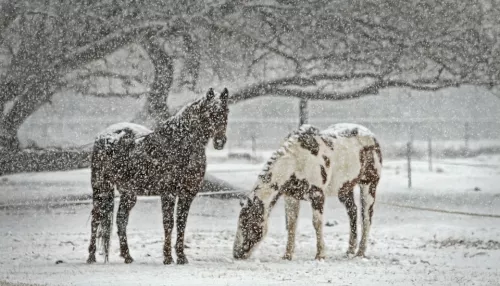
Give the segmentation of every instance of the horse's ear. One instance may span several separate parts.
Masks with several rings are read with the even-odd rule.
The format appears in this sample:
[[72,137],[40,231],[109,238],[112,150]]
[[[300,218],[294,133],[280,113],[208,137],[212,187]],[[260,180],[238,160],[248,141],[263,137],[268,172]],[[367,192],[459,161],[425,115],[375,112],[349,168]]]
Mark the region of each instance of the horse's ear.
[[227,102],[228,98],[228,89],[226,88],[224,88],[220,96],[220,97],[223,102]]
[[209,88],[209,89],[206,95],[207,99],[210,100],[214,97],[214,93],[213,88]]
[[242,208],[245,207],[250,206],[252,205],[252,201],[249,199],[251,198],[249,198],[245,196],[246,197],[241,198],[240,201],[240,205]]

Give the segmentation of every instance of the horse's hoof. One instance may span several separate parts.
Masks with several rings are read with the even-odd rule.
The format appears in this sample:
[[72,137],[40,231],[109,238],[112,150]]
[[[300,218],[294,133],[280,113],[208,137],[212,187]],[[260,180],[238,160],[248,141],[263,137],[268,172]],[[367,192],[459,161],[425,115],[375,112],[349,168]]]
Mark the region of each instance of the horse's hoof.
[[364,258],[365,257],[365,253],[360,251],[358,251],[355,255],[355,257],[359,257]]
[[172,257],[167,257],[169,258],[164,258],[163,263],[165,265],[169,265],[173,263],[173,261]]
[[87,259],[87,264],[91,264],[96,262],[96,260],[95,256],[89,256],[88,261]]
[[315,260],[322,261],[326,260],[325,259],[325,255],[321,255],[317,254],[315,258]]
[[125,263],[128,264],[132,263],[134,261],[132,257],[128,257],[126,258],[125,259]]
[[346,257],[350,257],[354,255],[355,254],[355,250],[354,249],[350,249],[346,251],[345,255]]
[[284,260],[288,260],[291,261],[292,259],[292,255],[288,254],[286,254],[282,256],[283,261]]
[[180,256],[182,257],[178,257],[177,260],[177,264],[181,265],[188,264],[188,259],[184,256]]

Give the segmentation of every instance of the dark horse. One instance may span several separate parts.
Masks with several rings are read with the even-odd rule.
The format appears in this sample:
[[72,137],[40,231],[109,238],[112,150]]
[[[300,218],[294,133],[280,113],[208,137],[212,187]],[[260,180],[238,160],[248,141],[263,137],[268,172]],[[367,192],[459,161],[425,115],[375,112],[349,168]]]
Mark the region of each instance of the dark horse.
[[133,261],[127,244],[126,229],[130,211],[134,206],[138,196],[160,196],[162,209],[165,240],[163,250],[165,265],[173,262],[171,251],[171,236],[174,223],[174,207],[177,199],[177,239],[175,247],[178,265],[189,263],[184,253],[184,236],[190,205],[200,189],[206,171],[206,146],[212,137],[215,150],[220,150],[225,146],[228,111],[228,90],[224,89],[221,94],[217,94],[210,88],[205,96],[185,106],[175,115],[163,122],[153,131],[137,124],[123,123],[112,125],[97,137],[94,143],[91,166],[91,182],[93,190],[93,204],[88,264],[95,262],[96,240],[99,233],[105,256],[105,262],[108,261],[110,240],[113,220],[114,198],[115,187],[121,195],[116,219],[121,255],[127,264]]

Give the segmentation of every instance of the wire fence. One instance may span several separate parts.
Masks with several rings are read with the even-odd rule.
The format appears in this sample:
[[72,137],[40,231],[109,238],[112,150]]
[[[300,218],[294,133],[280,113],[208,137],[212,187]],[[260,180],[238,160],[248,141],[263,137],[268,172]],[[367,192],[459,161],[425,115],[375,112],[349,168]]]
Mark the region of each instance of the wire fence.
[[[500,152],[500,120],[496,119],[453,120],[436,118],[415,118],[409,119],[387,118],[335,118],[310,118],[308,122],[320,128],[325,128],[333,124],[341,122],[349,122],[364,125],[375,133],[385,151],[385,155],[391,157],[406,157],[407,142],[412,142],[412,155],[419,157],[427,156],[429,142],[431,142],[434,156],[457,156],[467,152],[492,153]],[[87,118],[83,120],[74,118],[74,120],[56,121],[31,121],[24,125],[19,132],[20,138],[24,145],[34,145],[42,147],[77,147],[92,143],[97,133],[112,124],[117,123],[116,119],[95,119]],[[229,150],[275,150],[287,134],[299,126],[299,122],[298,118],[230,118],[227,133]]]
[[[495,152],[500,150],[500,120],[492,119],[480,119],[472,121],[460,120],[448,120],[436,118],[407,119],[381,118],[360,118],[354,119],[322,118],[310,118],[309,123],[322,128],[326,128],[330,125],[342,122],[350,122],[360,124],[365,126],[374,132],[388,156],[397,156],[401,157],[406,155],[406,142],[412,142],[412,151],[414,156],[422,156],[427,154],[429,140],[432,144],[436,156],[442,155],[451,155],[458,152],[481,150]],[[267,150],[272,150],[276,148],[287,134],[298,127],[299,123],[298,119],[261,119],[240,118],[231,120],[228,128],[229,148],[241,148],[249,150],[253,148]]]

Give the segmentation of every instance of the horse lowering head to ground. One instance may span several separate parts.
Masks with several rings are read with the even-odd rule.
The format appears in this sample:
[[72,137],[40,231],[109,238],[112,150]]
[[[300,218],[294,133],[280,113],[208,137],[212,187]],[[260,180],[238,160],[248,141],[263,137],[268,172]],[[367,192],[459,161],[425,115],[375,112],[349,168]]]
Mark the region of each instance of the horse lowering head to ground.
[[364,256],[373,212],[376,188],[380,177],[382,162],[380,147],[373,134],[363,126],[352,124],[336,124],[322,131],[310,125],[304,125],[298,130],[289,135],[280,149],[275,152],[266,164],[249,196],[240,202],[241,206],[233,249],[233,256],[237,259],[247,259],[267,233],[268,218],[273,207],[281,195],[285,195],[285,207],[288,238],[284,259],[292,260],[295,243],[295,236],[300,200],[310,200],[313,210],[313,224],[316,232],[317,246],[316,259],[325,259],[325,248],[323,236],[323,217],[325,197],[338,194],[339,200],[346,206],[350,221],[350,234],[348,254],[354,254],[357,247],[357,208],[355,203],[353,190],[355,185],[359,184],[361,189],[361,201],[363,229],[361,241],[356,256]]
[[127,264],[133,261],[128,246],[126,232],[130,210],[134,207],[138,196],[161,196],[165,240],[163,250],[165,265],[173,262],[171,251],[171,235],[174,223],[174,206],[177,198],[177,212],[176,216],[177,232],[177,239],[175,247],[178,265],[189,262],[184,253],[184,234],[190,206],[202,184],[206,168],[206,157],[205,150],[209,140],[213,139],[214,149],[222,149],[226,142],[226,133],[228,114],[228,90],[224,89],[221,94],[217,94],[210,88],[206,95],[186,105],[172,117],[161,123],[152,131],[143,126],[130,123],[121,123],[110,126],[96,138],[93,149],[91,168],[91,180],[93,191],[93,202],[90,245],[88,263],[95,262],[96,241],[99,232],[106,262],[108,259],[113,217],[115,187],[121,195],[116,219],[119,239],[121,255]]

